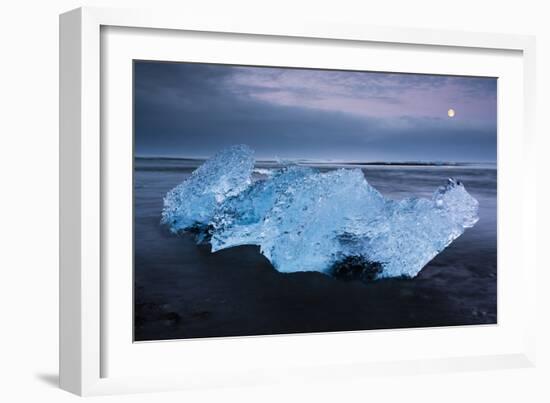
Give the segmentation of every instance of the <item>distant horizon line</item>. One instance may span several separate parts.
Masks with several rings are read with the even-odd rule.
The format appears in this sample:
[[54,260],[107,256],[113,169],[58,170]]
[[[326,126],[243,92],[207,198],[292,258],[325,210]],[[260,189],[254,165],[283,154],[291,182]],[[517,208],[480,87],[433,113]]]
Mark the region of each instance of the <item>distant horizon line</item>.
[[[322,163],[361,164],[412,164],[435,165],[441,165],[492,164],[496,164],[498,161],[456,161],[434,160],[350,160],[328,159],[317,159],[295,158],[276,158],[260,159],[256,159],[256,162],[268,162],[275,163],[294,162],[317,163],[324,164]],[[161,156],[139,155],[134,155],[134,159],[154,159],[177,160],[182,160],[205,161],[212,157],[194,157],[172,156]]]

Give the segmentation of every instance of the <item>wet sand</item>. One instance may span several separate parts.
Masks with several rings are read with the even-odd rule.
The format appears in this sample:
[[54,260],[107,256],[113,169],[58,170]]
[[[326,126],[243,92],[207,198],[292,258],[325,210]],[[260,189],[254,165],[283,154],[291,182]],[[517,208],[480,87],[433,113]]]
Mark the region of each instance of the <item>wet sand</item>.
[[[197,245],[190,235],[174,236],[159,224],[163,193],[182,180],[189,170],[169,169],[146,168],[135,172],[135,341],[212,337],[421,327],[488,324],[496,323],[497,308],[496,299],[497,263],[496,240],[496,171],[455,169],[451,174],[465,182],[467,188],[480,202],[480,222],[432,260],[415,279],[386,279],[368,283],[338,280],[316,272],[285,274],[278,273],[254,246],[244,246],[211,253],[208,245]],[[445,169],[425,168],[404,170],[386,169],[365,169],[365,174],[370,183],[384,193],[398,198],[413,191],[422,196],[429,195],[448,173]]]

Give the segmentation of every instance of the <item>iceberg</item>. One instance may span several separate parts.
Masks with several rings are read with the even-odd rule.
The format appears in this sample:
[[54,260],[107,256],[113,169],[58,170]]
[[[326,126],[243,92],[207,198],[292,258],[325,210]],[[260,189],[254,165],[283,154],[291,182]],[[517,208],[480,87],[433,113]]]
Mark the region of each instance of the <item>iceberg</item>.
[[230,247],[248,244],[261,246],[264,235],[264,228],[267,223],[266,218],[285,191],[289,191],[300,185],[306,177],[313,174],[315,170],[305,167],[289,166],[272,173],[268,180],[259,180],[238,195],[228,199],[220,205],[212,220],[212,230],[211,243],[213,252]]
[[177,233],[181,231],[204,231],[208,226],[214,214],[222,203],[229,197],[237,195],[246,189],[252,182],[252,172],[254,168],[254,151],[244,145],[237,145],[221,151],[208,160],[192,173],[188,179],[167,193],[164,199],[164,205],[161,222],[168,225],[171,231]]
[[465,191],[463,183],[450,178],[447,183],[436,190],[430,199],[422,198],[408,198],[400,201],[386,200],[375,218],[367,221],[356,221],[346,228],[342,239],[341,246],[345,257],[359,257],[368,261],[381,264],[382,269],[376,278],[389,277],[415,277],[425,265],[463,233],[465,229],[473,226],[478,220],[478,201]]
[[253,151],[246,146],[234,146],[217,154],[192,173],[188,179],[169,192],[164,199],[162,221],[175,233],[186,231],[199,233],[198,241],[209,242],[213,252],[241,245],[257,245],[276,270],[285,273],[304,271],[317,271],[334,277],[359,279],[369,281],[387,277],[415,277],[427,263],[459,236],[478,221],[478,202],[466,190],[463,184],[451,178],[434,192],[431,198],[409,198],[398,201],[386,198],[368,182],[360,169],[338,169],[324,172],[310,167],[291,165],[272,170],[267,177],[253,180],[254,164]]

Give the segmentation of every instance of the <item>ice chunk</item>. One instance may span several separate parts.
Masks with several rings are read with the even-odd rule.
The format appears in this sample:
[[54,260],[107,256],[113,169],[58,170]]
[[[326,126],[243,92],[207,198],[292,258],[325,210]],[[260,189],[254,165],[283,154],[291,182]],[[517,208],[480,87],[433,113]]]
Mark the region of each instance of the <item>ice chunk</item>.
[[268,180],[260,180],[238,195],[228,199],[219,208],[212,221],[212,251],[245,244],[260,245],[263,238],[263,229],[264,220],[283,194],[299,185],[305,177],[314,173],[313,169],[305,167],[289,166],[273,172]]
[[281,190],[274,205],[266,214],[259,229],[261,251],[280,272],[319,271],[330,275],[330,268],[334,262],[343,257],[339,236],[346,232],[346,226],[352,226],[362,220],[367,222],[376,218],[378,212],[384,205],[384,199],[381,194],[368,184],[361,171],[357,169],[341,169],[324,173],[316,172],[302,178],[298,183]]
[[363,225],[363,223],[346,228],[346,235],[341,238],[341,249],[344,256],[358,256],[372,262],[379,262],[383,267],[377,278],[398,276],[413,277],[432,259],[468,228],[473,226],[478,220],[478,202],[468,193],[460,182],[450,179],[447,184],[439,188],[430,199],[420,198],[411,198],[398,201],[386,200],[385,205],[378,213],[378,217]]
[[368,183],[360,169],[341,169],[325,172],[301,166],[289,166],[272,172],[269,177],[252,183],[250,177],[253,167],[252,151],[240,145],[218,154],[196,171],[191,178],[170,192],[166,197],[162,220],[175,231],[190,229],[199,225],[208,228],[213,251],[244,244],[259,245],[261,253],[267,257],[276,269],[282,272],[315,271],[339,277],[353,277],[365,280],[399,276],[414,277],[436,255],[477,221],[478,202],[468,193],[460,182],[450,179],[429,198],[412,198],[396,201],[384,197]]
[[162,223],[167,224],[173,233],[185,230],[207,228],[216,210],[224,200],[240,193],[251,184],[251,177],[254,166],[254,151],[244,145],[236,145],[220,152],[208,160],[192,173],[190,177],[182,183],[168,192],[164,199],[164,207],[162,213]]

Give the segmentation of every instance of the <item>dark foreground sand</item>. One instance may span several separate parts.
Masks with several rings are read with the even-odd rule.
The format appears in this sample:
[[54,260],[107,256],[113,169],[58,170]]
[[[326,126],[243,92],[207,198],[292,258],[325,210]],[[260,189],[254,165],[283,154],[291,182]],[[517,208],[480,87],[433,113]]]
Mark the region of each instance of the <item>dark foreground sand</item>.
[[211,254],[205,246],[198,247],[206,264],[198,266],[182,253],[181,242],[194,245],[192,239],[170,240],[172,261],[164,264],[162,270],[151,270],[141,266],[136,267],[135,340],[147,340],[292,333],[416,327],[496,323],[496,305],[483,296],[495,293],[496,277],[488,272],[483,277],[466,266],[452,267],[441,264],[447,250],[435,259],[414,279],[388,279],[366,284],[361,282],[337,280],[318,273],[281,274],[275,271],[255,247],[246,246]]

